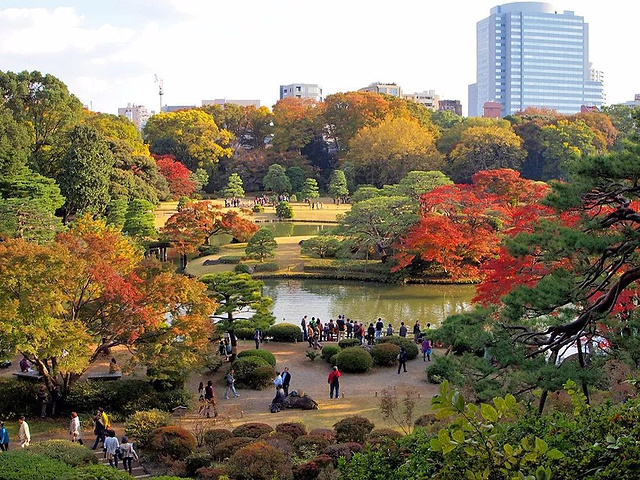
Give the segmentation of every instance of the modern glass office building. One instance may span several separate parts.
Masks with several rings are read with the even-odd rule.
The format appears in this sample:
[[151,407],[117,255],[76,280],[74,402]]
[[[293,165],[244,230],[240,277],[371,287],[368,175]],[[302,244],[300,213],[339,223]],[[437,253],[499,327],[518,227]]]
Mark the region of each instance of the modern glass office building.
[[588,39],[588,25],[582,16],[577,16],[571,11],[560,11],[550,4],[535,2],[519,2],[492,7],[489,17],[477,23],[477,82],[469,86],[469,116],[482,116],[484,103],[488,101],[499,102],[502,106],[502,116],[511,114],[528,107],[542,107],[554,109],[561,113],[575,113],[580,111],[582,105],[601,107],[603,97],[602,82],[591,79]]

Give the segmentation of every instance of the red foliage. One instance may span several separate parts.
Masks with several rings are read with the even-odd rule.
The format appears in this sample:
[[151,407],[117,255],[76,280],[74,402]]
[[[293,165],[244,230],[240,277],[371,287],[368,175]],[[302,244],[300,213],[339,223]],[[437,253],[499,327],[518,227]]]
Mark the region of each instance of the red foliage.
[[182,196],[190,196],[195,192],[196,186],[189,178],[191,174],[190,170],[183,164],[175,159],[174,155],[152,155],[156,161],[159,171],[166,179],[173,198],[177,199]]

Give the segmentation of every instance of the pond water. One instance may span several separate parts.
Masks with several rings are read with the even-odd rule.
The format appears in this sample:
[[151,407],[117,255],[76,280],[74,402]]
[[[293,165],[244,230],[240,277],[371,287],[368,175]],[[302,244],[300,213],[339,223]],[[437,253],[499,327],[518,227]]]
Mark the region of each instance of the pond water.
[[386,324],[391,323],[397,331],[402,320],[410,327],[417,319],[423,327],[428,323],[436,326],[449,315],[471,309],[471,300],[475,294],[475,287],[471,285],[395,285],[365,282],[306,279],[277,280],[265,279],[263,293],[273,299],[274,303],[273,313],[277,323],[285,321],[290,323],[299,324],[303,315],[320,317],[323,322],[342,314],[353,320],[373,323],[380,316]]
[[[308,236],[312,236],[317,235],[323,232],[328,232],[337,226],[337,224],[317,223],[274,222],[266,222],[257,224],[261,228],[266,228],[273,231],[275,237]],[[210,237],[210,244],[220,246],[228,244],[232,240],[232,236],[228,234],[220,234]]]

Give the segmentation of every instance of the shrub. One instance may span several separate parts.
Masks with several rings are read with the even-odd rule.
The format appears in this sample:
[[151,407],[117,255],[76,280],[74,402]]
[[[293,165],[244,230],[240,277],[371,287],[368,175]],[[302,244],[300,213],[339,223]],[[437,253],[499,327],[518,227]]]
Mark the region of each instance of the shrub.
[[[293,470],[295,480],[315,480],[319,478],[322,472],[332,467],[333,460],[330,456],[322,454],[324,455],[319,455],[313,459],[305,463],[296,465]],[[336,478],[334,477],[325,477],[328,478]]]
[[380,429],[375,429],[370,432],[367,438],[368,442],[378,441],[387,438],[395,440],[396,439],[402,438],[402,434],[392,429],[388,428],[378,428]]
[[330,445],[324,450],[324,454],[325,454],[332,458],[335,463],[340,458],[344,458],[348,461],[351,460],[353,454],[361,451],[363,447],[360,443],[352,442],[345,443]]
[[149,442],[149,446],[152,452],[157,458],[161,456],[170,458],[172,460],[182,460],[195,451],[197,444],[195,437],[188,431],[182,427],[176,426],[168,426],[158,428],[151,433]]
[[400,351],[400,347],[392,343],[381,343],[372,347],[369,352],[373,360],[376,365],[385,366],[389,366],[394,364]]
[[349,339],[344,339],[339,342],[338,341],[338,346],[343,349],[355,346],[360,346],[360,343],[358,339],[354,338],[347,338]]
[[264,434],[267,434],[273,431],[273,428],[269,425],[265,423],[253,422],[240,425],[234,429],[233,428],[232,434],[236,437],[244,437],[257,438]]
[[237,356],[238,358],[253,357],[259,357],[265,360],[269,364],[274,367],[276,366],[276,357],[270,352],[266,350],[260,349],[259,350],[253,349],[245,350],[240,352]]
[[415,420],[414,425],[417,427],[428,427],[432,425],[437,422],[438,422],[436,415],[431,413],[427,413],[420,416]]
[[284,480],[292,478],[292,469],[291,464],[282,452],[274,447],[263,442],[256,442],[240,449],[232,455],[229,461],[229,468],[233,473],[234,478],[241,480],[271,480],[274,478]]
[[248,356],[250,357],[239,358],[232,364],[235,371],[235,378],[238,385],[245,386],[254,389],[261,389],[269,385],[275,377],[275,369],[262,358],[255,356]]
[[39,454],[63,462],[68,465],[74,467],[81,466],[85,466],[97,463],[95,456],[91,450],[85,446],[65,440],[57,439],[54,439],[43,442],[34,444],[29,448],[29,453]]
[[125,471],[120,471],[106,465],[93,465],[89,466],[81,467],[74,469],[69,473],[59,478],[59,480],[131,480],[132,477],[128,475]]
[[219,444],[231,438],[233,438],[233,434],[229,430],[225,429],[212,429],[205,431],[203,438],[204,445],[211,453],[215,447]]
[[341,348],[337,345],[325,345],[322,349],[322,358],[326,360],[328,362],[330,362],[332,357],[340,352]]
[[270,272],[277,271],[279,270],[279,266],[277,263],[273,262],[267,262],[263,263],[258,263],[254,265],[254,272]]
[[136,412],[128,417],[125,423],[125,434],[130,437],[136,440],[138,445],[142,447],[147,446],[151,432],[158,428],[170,425],[170,413],[155,409],[153,410]]
[[211,454],[205,453],[193,453],[185,458],[185,466],[186,472],[188,477],[194,477],[198,469],[205,467],[210,467],[213,462],[213,458]]
[[307,434],[306,428],[303,423],[293,422],[288,422],[276,425],[276,432],[289,435],[294,440],[303,435]]
[[329,443],[334,443],[336,440],[336,435],[335,431],[330,429],[324,428],[315,428],[317,429],[312,429],[309,433],[309,435],[320,436],[324,437]]
[[234,271],[236,273],[250,273],[250,268],[248,265],[244,264],[237,264],[236,266],[235,264]]
[[311,454],[315,456],[328,447],[330,443],[325,436],[308,434],[300,436],[294,441],[293,446],[298,454]]
[[268,331],[267,335],[273,338],[273,341],[280,342],[291,342],[302,341],[303,337],[302,331],[298,325],[287,323],[281,323],[272,326]]
[[219,263],[224,264],[237,264],[242,260],[242,256],[230,255],[226,255],[228,256],[221,256],[218,260]]
[[39,385],[37,382],[27,382],[10,378],[8,379],[0,379],[0,391],[3,393],[0,396],[0,418],[7,419],[14,418],[22,415],[29,416],[39,414],[37,402],[35,402]]
[[204,467],[200,468],[197,472],[197,478],[203,480],[228,480],[228,470],[227,466],[223,464],[220,464],[214,467]]
[[358,373],[362,373],[368,371],[373,365],[373,360],[370,354],[364,348],[357,346],[359,347],[349,347],[339,352],[336,359],[336,363],[340,370],[347,372]]
[[276,448],[284,453],[287,457],[291,457],[294,451],[293,446],[293,439],[290,435],[274,431],[268,434],[261,435],[258,439]]
[[329,362],[332,365],[337,365],[337,360],[338,354],[335,354],[330,357]]
[[264,213],[265,210],[263,206],[258,204],[256,204],[252,207],[252,211],[255,213]]
[[281,219],[293,219],[294,215],[293,209],[289,203],[284,201],[276,204],[276,215]]
[[203,245],[199,247],[198,246],[199,256],[206,256],[218,254],[220,251],[220,246],[216,245]]
[[378,339],[378,344],[390,343],[398,346],[399,347],[405,347],[407,352],[407,356],[408,360],[415,359],[418,355],[418,347],[416,343],[410,338],[395,336],[385,336]]
[[237,338],[243,340],[253,340],[254,332],[255,334],[255,329],[248,327],[242,327],[238,328],[234,328],[234,332]]
[[349,416],[334,424],[334,428],[336,432],[336,436],[338,443],[351,442],[364,443],[367,437],[374,427],[374,424],[364,417],[356,416]]
[[434,358],[433,363],[426,369],[427,375],[427,380],[431,383],[438,384],[445,380],[454,381],[459,374],[458,369],[452,359],[448,357],[438,356]]
[[255,438],[243,437],[234,437],[221,442],[213,448],[212,455],[216,461],[222,461],[232,456],[236,451],[245,446],[255,442]]
[[59,478],[72,471],[71,467],[60,461],[41,455],[31,454],[23,450],[2,452],[0,463],[0,478],[4,480],[58,480]]

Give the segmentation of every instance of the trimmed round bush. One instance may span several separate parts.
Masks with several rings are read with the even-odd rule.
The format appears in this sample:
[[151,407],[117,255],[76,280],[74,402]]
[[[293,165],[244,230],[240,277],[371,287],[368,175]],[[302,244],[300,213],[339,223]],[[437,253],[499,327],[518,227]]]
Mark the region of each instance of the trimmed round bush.
[[360,346],[360,343],[358,339],[354,338],[346,338],[338,342],[338,346],[343,349],[355,346]]
[[233,438],[233,434],[229,430],[225,429],[210,429],[204,432],[203,441],[204,445],[210,453],[219,444],[231,438]]
[[289,435],[274,431],[268,434],[264,434],[259,437],[258,440],[262,441],[278,449],[284,453],[287,457],[291,457],[294,451],[293,446],[293,438]]
[[309,433],[309,435],[320,436],[324,437],[329,443],[334,443],[336,440],[336,435],[335,431],[330,429],[324,428],[315,428],[317,429],[312,429]]
[[369,352],[373,360],[374,364],[381,366],[388,366],[396,364],[397,357],[400,352],[400,347],[392,343],[381,343],[372,347]]
[[265,360],[269,364],[273,367],[277,366],[276,365],[276,357],[270,352],[266,350],[262,349],[252,349],[248,350],[240,351],[237,356],[238,358],[253,357],[259,357]]
[[242,424],[237,427],[233,429],[232,434],[236,437],[244,437],[257,438],[264,434],[268,434],[272,432],[273,428],[269,425],[265,423],[253,422]]
[[256,441],[254,438],[244,437],[233,437],[229,439],[224,441],[223,441],[217,445],[213,448],[212,455],[216,461],[223,461],[233,455],[237,451],[241,448],[252,443]]
[[324,454],[332,458],[335,463],[340,457],[344,458],[348,461],[352,459],[353,454],[361,451],[363,447],[360,443],[352,442],[345,443],[330,445],[324,450]]
[[390,343],[398,346],[399,347],[405,347],[407,354],[407,359],[410,360],[415,359],[418,355],[418,347],[416,343],[412,339],[404,337],[394,336],[385,336],[378,339],[378,344]]
[[248,265],[244,264],[237,264],[236,266],[235,264],[234,271],[236,273],[250,273],[250,268]]
[[248,356],[243,358],[239,358],[232,364],[235,371],[235,378],[238,385],[254,389],[261,389],[269,385],[275,377],[275,369],[267,361],[260,357],[256,356]]
[[263,206],[258,204],[256,204],[252,207],[252,211],[255,213],[264,213],[265,210]]
[[266,262],[264,263],[258,263],[254,265],[254,272],[271,272],[278,271],[279,267],[278,263],[274,262]]
[[255,329],[247,327],[239,327],[241,328],[236,328],[235,327],[234,332],[237,338],[241,340],[253,340],[254,332],[255,334]]
[[62,462],[72,467],[85,466],[97,463],[94,453],[88,447],[62,439],[52,439],[44,442],[36,443],[30,446],[29,451],[31,453],[43,455]]
[[303,335],[301,330],[299,326],[294,324],[286,323],[282,323],[271,326],[266,335],[272,337],[274,342],[301,342],[303,339]]
[[330,443],[325,436],[307,434],[309,435],[303,435],[299,437],[294,441],[293,445],[296,451],[303,456],[312,452],[313,456],[317,455],[330,445]]
[[338,353],[337,353],[330,357],[329,362],[332,365],[336,365],[337,363],[337,359]]
[[143,447],[149,443],[149,439],[151,432],[158,428],[170,425],[170,413],[156,409],[153,410],[136,412],[128,417],[125,423],[125,434],[129,437],[135,440],[138,446]]
[[195,477],[197,470],[204,467],[210,467],[214,461],[212,455],[207,453],[193,453],[185,458],[185,469],[188,477]]
[[229,469],[233,474],[234,478],[240,480],[271,480],[275,478],[283,480],[293,479],[291,462],[285,457],[284,453],[280,451],[276,448],[263,442],[256,442],[240,449],[232,455],[229,461]]
[[16,450],[14,451],[4,452],[0,454],[0,478],[4,480],[57,480],[71,472],[73,468],[62,462],[42,455],[32,454],[23,450]]
[[359,347],[350,347],[343,350],[337,354],[336,363],[340,370],[353,373],[363,373],[368,371],[373,365],[373,360],[370,354],[364,348],[357,346]]
[[156,429],[151,433],[149,443],[149,448],[156,457],[167,457],[172,460],[182,460],[195,451],[197,447],[197,443],[195,437],[188,431],[182,427],[176,426],[167,426]]
[[294,440],[303,435],[307,434],[306,428],[304,424],[296,422],[289,422],[276,425],[276,432],[283,434],[289,435]]
[[203,245],[199,247],[198,246],[199,256],[206,256],[218,254],[220,251],[220,246],[216,245]]
[[88,466],[75,468],[69,473],[59,478],[58,480],[131,480],[132,477],[126,472],[122,470],[117,470],[107,465],[92,465]]
[[366,418],[359,416],[349,416],[334,424],[334,428],[336,432],[336,436],[338,443],[353,442],[360,443],[360,444],[364,443],[367,437],[374,427],[374,424]]
[[387,438],[390,439],[397,439],[402,438],[402,434],[392,429],[388,428],[376,428],[370,432],[367,438],[368,443],[369,442],[383,440]]
[[326,345],[322,348],[322,352],[321,354],[322,358],[326,360],[328,362],[330,362],[332,357],[340,352],[341,348],[339,346],[335,345]]
[[[332,468],[334,461],[329,455],[322,454],[307,462],[295,466],[293,470],[295,480],[315,480],[319,478],[322,473]],[[337,477],[328,475],[323,478],[335,478]]]

